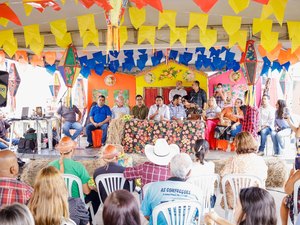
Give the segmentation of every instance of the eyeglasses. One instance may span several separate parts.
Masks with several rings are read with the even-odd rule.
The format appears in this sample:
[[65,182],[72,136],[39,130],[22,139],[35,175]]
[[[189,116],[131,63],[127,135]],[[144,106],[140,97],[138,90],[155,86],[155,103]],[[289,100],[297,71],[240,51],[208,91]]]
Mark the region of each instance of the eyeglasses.
[[141,98],[139,98],[135,100],[139,101],[142,101],[144,99]]

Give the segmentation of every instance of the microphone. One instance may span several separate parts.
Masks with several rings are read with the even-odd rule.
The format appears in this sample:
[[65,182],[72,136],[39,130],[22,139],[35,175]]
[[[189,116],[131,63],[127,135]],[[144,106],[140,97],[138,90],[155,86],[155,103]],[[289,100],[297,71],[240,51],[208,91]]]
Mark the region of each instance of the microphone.
[[159,110],[159,106],[160,107],[157,103],[156,107],[157,105],[157,110]]

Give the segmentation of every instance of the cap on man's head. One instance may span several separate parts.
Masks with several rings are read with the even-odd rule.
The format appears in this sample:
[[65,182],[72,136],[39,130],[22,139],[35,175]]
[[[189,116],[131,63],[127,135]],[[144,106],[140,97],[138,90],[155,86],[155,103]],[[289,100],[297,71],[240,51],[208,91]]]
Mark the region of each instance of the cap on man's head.
[[101,158],[106,161],[111,161],[115,159],[115,157],[119,155],[120,153],[120,147],[118,145],[108,144],[106,146],[105,144],[103,151],[102,156]]
[[70,138],[71,137],[66,136],[62,138],[61,139],[57,145],[56,144],[55,149],[56,149],[60,151],[60,153],[65,154],[70,152],[74,149],[76,148],[77,143]]

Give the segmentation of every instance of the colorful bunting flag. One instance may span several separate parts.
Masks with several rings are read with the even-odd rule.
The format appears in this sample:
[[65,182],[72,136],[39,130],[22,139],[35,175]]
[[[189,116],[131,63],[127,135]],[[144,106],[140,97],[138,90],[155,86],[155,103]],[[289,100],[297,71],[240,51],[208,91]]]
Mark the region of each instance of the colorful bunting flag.
[[119,28],[120,40],[120,48],[122,48],[124,44],[125,44],[128,39],[128,35],[127,28],[126,26],[122,26]]
[[142,25],[143,25],[146,19],[146,12],[145,8],[139,9],[135,7],[129,7],[129,15],[131,23],[135,29],[137,29]]
[[250,0],[229,0],[228,2],[229,4],[236,14],[237,14],[246,9],[249,5]]
[[233,46],[237,43],[243,52],[245,50],[247,39],[248,32],[244,30],[239,30],[241,31],[238,31],[234,34],[229,36],[229,42],[228,47],[231,48]]
[[264,31],[262,32],[261,33],[261,44],[264,49],[268,52],[269,52],[274,49],[277,45],[278,43],[278,39],[279,33],[277,32],[270,32]]
[[62,19],[63,20],[57,20],[50,23],[51,31],[54,36],[55,36],[56,44],[60,47],[65,48],[69,46],[72,42],[71,34],[67,32],[67,27],[66,20]]
[[176,27],[175,32],[171,30],[170,31],[170,46],[172,46],[177,40],[181,40],[180,41],[184,48],[185,46],[186,48],[187,34],[187,28],[177,28]]
[[211,48],[217,41],[217,30],[207,29],[205,33],[200,30],[200,37],[199,39],[201,44],[207,49]]
[[9,57],[12,57],[14,55],[18,48],[18,44],[17,40],[14,36],[13,30],[2,30],[4,31],[0,31],[0,45]]
[[270,32],[272,31],[272,25],[273,21],[269,19],[265,19],[255,18],[254,17],[252,26],[253,30],[252,32],[254,35],[257,34],[259,32],[263,31],[262,30]]
[[164,11],[159,13],[158,29],[161,29],[164,25],[168,25],[169,26],[171,30],[175,31],[176,25],[176,17],[177,13],[176,11],[168,10],[164,10]]
[[240,29],[241,25],[242,19],[241,17],[233,16],[223,16],[222,18],[222,22],[224,30],[226,31],[229,36],[235,34]]
[[8,5],[9,4],[4,3],[0,3],[0,17],[3,18],[4,18],[20,26],[22,26],[22,24],[19,19],[17,15],[14,12]]
[[24,31],[24,34],[26,46],[27,47],[29,46],[30,48],[35,54],[40,55],[44,47],[44,36],[40,35],[39,24],[34,24],[32,25],[25,26],[23,27]]
[[92,42],[94,45],[98,47],[99,46],[99,42],[98,31],[96,28],[94,17],[94,15],[92,14],[86,14],[88,15],[79,16],[77,17],[78,25],[80,36],[83,40],[83,46],[85,49],[87,45]]
[[287,2],[287,0],[270,0],[267,5],[264,5],[261,14],[261,18],[264,19],[268,18],[271,14],[274,14],[279,24],[282,25],[284,17],[285,10]]
[[194,26],[198,26],[201,30],[201,31],[205,33],[206,31],[208,20],[208,14],[204,14],[191,12],[190,15],[189,21],[188,30],[191,30]]
[[138,45],[139,45],[146,40],[148,40],[151,45],[154,46],[155,42],[156,28],[155,26],[141,26],[138,31]]
[[201,9],[203,12],[208,13],[213,6],[215,5],[218,0],[193,0]]

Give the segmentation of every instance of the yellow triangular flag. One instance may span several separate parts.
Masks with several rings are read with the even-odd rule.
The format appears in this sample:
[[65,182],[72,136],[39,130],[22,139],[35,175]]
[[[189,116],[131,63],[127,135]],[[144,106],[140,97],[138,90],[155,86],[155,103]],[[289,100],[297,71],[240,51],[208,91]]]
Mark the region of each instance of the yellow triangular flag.
[[18,43],[16,38],[11,39],[10,41],[6,41],[3,46],[3,49],[10,58],[12,58],[12,57],[16,52],[18,49]]
[[33,8],[32,6],[27,4],[23,4],[24,8],[24,9],[26,16],[30,16],[31,12],[32,12]]
[[8,20],[4,18],[0,18],[0,24],[1,26],[6,27],[9,21],[10,20]]
[[244,30],[239,30],[241,31],[238,31],[234,34],[229,36],[229,40],[228,47],[230,48],[232,47],[237,43],[239,46],[243,51],[245,50],[247,38],[248,32]]
[[200,43],[207,49],[211,48],[217,41],[217,30],[207,29],[205,33],[200,30]]
[[295,39],[291,40],[291,51],[292,53],[297,50],[300,46],[300,38],[293,38]]
[[204,14],[191,12],[190,14],[188,30],[191,30],[194,26],[198,26],[201,30],[201,31],[205,33],[207,27],[208,19],[208,14]]
[[122,26],[119,28],[120,42],[120,48],[122,48],[124,44],[125,44],[128,39],[127,27],[126,26]]
[[50,26],[52,34],[59,39],[62,39],[65,35],[67,32],[67,27],[66,20],[62,19],[63,20],[58,20],[50,22]]
[[30,49],[37,55],[38,55],[43,51],[44,47],[44,37],[42,34],[40,37],[41,42],[39,42],[35,40],[30,43]]
[[223,16],[222,18],[222,22],[224,30],[226,31],[228,35],[232,35],[236,33],[240,28],[241,26],[242,18],[237,16]]
[[90,31],[86,31],[83,36],[82,38],[83,42],[83,48],[86,48],[89,43],[93,43],[95,46],[99,47],[99,36],[97,32],[96,34]]
[[278,43],[278,39],[279,33],[277,32],[272,32],[262,31],[261,34],[261,44],[264,49],[268,52],[272,51],[277,45]]
[[269,19],[267,19],[263,20],[259,18],[254,18],[253,21],[253,26],[252,24],[253,31],[252,31],[254,35],[263,30],[270,32],[271,32],[272,28],[272,25],[273,21]]
[[55,38],[57,46],[62,47],[60,48],[65,48],[69,46],[72,42],[72,38],[70,33],[66,33],[62,39],[60,39],[56,37]]
[[3,46],[6,41],[11,42],[9,41],[13,42],[15,40],[13,31],[11,28],[10,30],[6,30],[0,31],[0,47]]
[[34,24],[32,25],[25,26],[23,27],[24,31],[24,34],[26,46],[27,47],[32,43],[30,42],[36,41],[37,43],[41,43],[41,37],[39,28],[39,24]]
[[61,0],[62,4],[64,5],[66,0]]
[[146,12],[145,8],[137,9],[139,8],[133,7],[129,7],[129,14],[131,23],[135,29],[137,29],[142,25],[143,25],[146,19]]
[[92,14],[86,14],[88,15],[78,16],[77,18],[78,26],[80,34],[80,37],[82,37],[87,30],[89,30],[93,32],[95,35],[99,32],[95,32],[96,28],[95,24],[94,15]]
[[164,25],[168,25],[170,28],[170,29],[174,31],[176,27],[176,18],[177,12],[172,10],[164,10],[164,11],[159,13],[158,29],[162,28]]
[[249,1],[251,0],[229,0],[228,2],[229,4],[236,14],[237,14],[242,11],[246,9],[249,5]]
[[292,38],[300,34],[300,22],[296,21],[287,21],[289,35],[289,39],[294,39]]
[[187,29],[185,28],[177,28],[176,27],[175,32],[171,30],[170,31],[170,46],[171,46],[178,40],[180,40],[181,44],[185,47],[186,47],[187,31]]
[[268,17],[272,14],[274,14],[279,24],[282,25],[284,17],[285,7],[286,9],[287,0],[270,0],[267,5],[264,5],[261,13],[261,17],[262,19],[266,19]]
[[138,31],[138,45],[139,45],[146,40],[148,40],[151,45],[154,46],[155,42],[156,28],[155,26],[141,26]]

